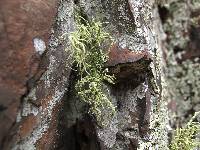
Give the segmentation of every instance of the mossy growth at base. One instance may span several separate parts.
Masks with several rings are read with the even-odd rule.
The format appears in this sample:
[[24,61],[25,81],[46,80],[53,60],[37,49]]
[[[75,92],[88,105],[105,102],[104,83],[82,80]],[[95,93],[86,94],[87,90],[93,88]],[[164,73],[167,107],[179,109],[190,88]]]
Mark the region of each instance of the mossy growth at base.
[[70,39],[73,51],[72,50],[74,60],[77,67],[78,75],[79,80],[76,82],[75,88],[80,99],[89,104],[90,108],[89,113],[93,114],[96,117],[98,124],[102,125],[101,121],[102,115],[100,111],[104,109],[109,110],[111,117],[115,112],[115,108],[111,102],[109,98],[105,93],[103,89],[104,81],[114,84],[114,76],[108,75],[108,69],[104,66],[108,59],[107,55],[108,51],[105,51],[105,46],[108,40],[111,45],[112,39],[108,33],[104,32],[102,27],[102,23],[94,21],[95,20],[89,21],[86,20],[80,16],[76,16],[77,30],[70,35],[69,39]]
[[197,112],[191,119],[184,128],[177,128],[175,132],[175,134],[172,140],[170,147],[171,150],[192,150],[198,147],[200,147],[200,142],[196,139],[197,134],[199,134],[200,130],[200,123],[198,122],[194,122],[194,120],[200,113],[200,112]]

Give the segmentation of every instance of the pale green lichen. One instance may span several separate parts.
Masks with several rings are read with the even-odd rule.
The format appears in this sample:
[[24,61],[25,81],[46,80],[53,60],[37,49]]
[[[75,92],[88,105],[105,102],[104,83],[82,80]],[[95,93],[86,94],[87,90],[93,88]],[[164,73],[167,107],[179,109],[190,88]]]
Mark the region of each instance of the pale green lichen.
[[73,50],[73,57],[75,61],[76,65],[78,69],[78,74],[80,79],[76,82],[75,88],[80,99],[89,104],[90,108],[90,113],[95,116],[99,124],[102,124],[101,119],[101,108],[109,108],[110,116],[115,112],[115,108],[110,101],[108,96],[104,93],[103,88],[103,82],[106,81],[114,85],[114,76],[108,75],[108,70],[104,66],[108,59],[107,54],[108,51],[103,50],[103,44],[110,40],[111,42],[111,38],[109,34],[103,31],[102,24],[93,20],[91,21],[87,21],[80,16],[76,17],[77,25],[77,31],[72,33],[69,38],[71,42]]
[[194,122],[194,120],[200,113],[200,112],[197,112],[190,120],[186,125],[185,127],[181,128],[177,128],[176,130],[170,146],[170,150],[191,150],[195,149],[200,146],[200,142],[195,138],[200,130],[200,123],[198,122]]
[[187,115],[188,110],[193,109],[196,111],[197,111],[200,109],[199,105],[200,89],[200,66],[198,62],[192,62],[188,60],[186,61],[185,61],[180,65],[170,65],[170,67],[168,71],[168,84],[174,86],[170,86],[169,91],[171,98],[171,99],[176,100],[176,101],[182,103],[179,105],[177,105],[177,117],[182,117],[181,120],[184,120],[183,116]]
[[[164,30],[168,33],[168,37],[167,50],[168,48],[167,57],[167,68],[166,70],[167,82],[169,86],[168,91],[169,91],[169,95],[168,99],[177,103],[176,113],[175,117],[172,117],[173,121],[172,125],[177,122],[181,123],[180,124],[188,121],[188,118],[185,118],[188,114],[189,111],[200,111],[200,103],[199,99],[200,95],[200,67],[198,58],[192,61],[191,60],[183,61],[180,65],[177,61],[177,59],[181,60],[183,54],[187,51],[191,51],[186,47],[188,47],[188,43],[190,39],[189,34],[184,34],[189,32],[191,25],[195,25],[195,18],[190,17],[193,10],[196,10],[200,3],[199,1],[192,1],[188,2],[184,0],[172,0],[169,4],[165,6],[169,11],[169,17],[164,24]],[[178,48],[180,51],[175,53],[174,50]]]
[[[104,17],[107,23],[107,28],[110,33],[114,34],[115,39],[119,46],[123,48],[127,48],[134,51],[140,51],[146,49],[152,54],[154,49],[157,46],[154,39],[157,36],[151,31],[152,27],[152,12],[151,10],[153,6],[153,1],[148,1],[148,2],[144,0],[140,1],[134,0],[130,0],[129,3],[130,4],[128,9],[132,9],[131,16],[127,16],[127,1],[120,0],[116,0],[110,1],[111,0],[106,0],[101,3],[98,8],[103,5],[100,11],[104,10],[103,11]],[[106,128],[100,129],[97,131],[99,139],[101,140],[103,144],[106,148],[117,149],[128,149],[128,145],[130,144],[130,138],[134,138],[138,139],[138,126],[131,126],[131,119],[130,112],[135,112],[137,108],[136,103],[137,98],[137,94],[136,89],[131,89],[121,95],[113,95],[112,100],[116,102],[117,99],[120,104],[121,109],[116,114],[112,121],[107,118],[105,119],[109,121],[109,126]],[[166,116],[166,106],[163,106],[161,112],[152,111],[153,114],[151,118],[151,129],[155,129],[151,137],[152,141],[151,147],[152,149],[158,147],[163,149],[168,146],[167,143],[167,129],[166,124],[168,123],[168,119]],[[150,100],[155,104],[159,100],[158,95]],[[133,131],[125,131],[127,126],[136,129]],[[117,135],[123,136],[123,142],[121,139],[117,139]],[[145,144],[149,144],[144,139],[140,139]],[[154,66],[159,73],[159,66]],[[94,14],[96,19],[96,13],[93,13],[90,17]],[[156,78],[159,77],[160,74],[157,74]],[[136,28],[135,23],[137,23],[137,31]],[[118,20],[115,18],[121,18]],[[118,34],[120,30],[121,34]],[[144,94],[144,91],[141,93]],[[160,61],[156,63],[160,63]]]
[[[189,52],[188,45],[190,40],[190,30],[191,26],[199,26],[195,23],[198,21],[198,17],[191,18],[191,13],[199,7],[200,2],[195,1],[177,0],[173,0],[167,5],[165,5],[169,12],[168,18],[164,23],[164,31],[168,33],[168,38],[167,49],[168,49],[166,58],[167,62],[167,67],[166,72],[167,80],[168,88],[167,86],[168,96],[168,100],[175,103],[176,110],[170,113],[171,125],[173,127],[178,126],[182,126],[187,123],[190,117],[192,112],[200,110],[200,103],[199,99],[200,95],[200,67],[198,58],[191,60],[182,61],[181,63],[178,63],[177,60],[182,60],[182,56],[186,51]],[[177,129],[170,148],[173,150],[177,150],[181,149],[186,150],[191,150],[195,147],[197,143],[194,139],[194,132],[199,132],[199,123],[197,127],[196,124],[187,124],[186,127]]]

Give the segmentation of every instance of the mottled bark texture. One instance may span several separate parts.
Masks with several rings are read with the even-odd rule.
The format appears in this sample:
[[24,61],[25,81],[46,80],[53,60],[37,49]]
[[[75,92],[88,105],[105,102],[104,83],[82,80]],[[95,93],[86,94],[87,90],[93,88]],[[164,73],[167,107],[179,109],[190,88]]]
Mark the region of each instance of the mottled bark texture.
[[159,10],[163,25],[164,30],[166,33],[166,37],[164,53],[167,68],[166,69],[167,82],[169,86],[168,91],[169,95],[168,99],[170,103],[169,102],[169,107],[173,115],[170,116],[177,116],[171,119],[172,127],[175,127],[177,123],[181,126],[187,122],[195,112],[200,111],[200,70],[199,60],[200,54],[200,46],[199,42],[200,36],[200,0],[185,0],[181,1],[177,0],[170,0],[164,5],[160,5]]
[[[45,149],[96,150],[124,150],[147,149],[168,149],[167,132],[168,132],[166,127],[168,123],[167,112],[163,99],[162,84],[162,51],[161,53],[163,31],[159,17],[156,3],[152,0],[59,0],[21,1],[17,0],[13,1],[0,0],[0,45],[1,57],[0,62],[1,66],[0,73],[0,92],[1,96],[0,107],[1,130],[0,137],[2,149],[26,150]],[[114,42],[110,50],[109,59],[107,66],[111,72],[115,74],[117,79],[115,85],[108,85],[105,83],[105,91],[111,98],[113,105],[116,106],[116,113],[113,117],[109,117],[109,112],[106,108],[102,110],[102,121],[106,126],[100,127],[96,122],[95,117],[88,114],[88,105],[82,102],[75,93],[74,86],[77,79],[77,72],[70,69],[72,64],[69,37],[70,32],[74,31],[75,26],[74,15],[74,8],[82,10],[88,20],[94,19],[103,22],[104,30],[109,33],[114,38]]]
[[[70,148],[71,150],[82,149],[101,149],[120,150],[149,149],[168,149],[167,127],[168,121],[167,111],[165,106],[165,102],[162,102],[162,83],[161,79],[162,73],[161,65],[162,57],[161,47],[162,45],[161,38],[163,34],[162,27],[155,1],[120,0],[105,0],[99,1],[81,0],[76,2],[76,8],[82,10],[85,18],[89,20],[95,19],[104,23],[104,29],[111,34],[114,39],[113,45],[111,46],[107,66],[112,73],[114,73],[117,79],[115,85],[105,85],[105,91],[111,98],[113,104],[116,108],[117,111],[114,117],[109,117],[109,110],[104,109],[100,112],[103,114],[102,121],[105,126],[101,127],[95,123],[95,118],[88,117],[86,113],[87,105],[83,104],[81,100],[77,98],[74,92],[74,80],[76,83],[76,75],[72,74],[71,78],[70,89],[66,97],[66,103],[64,107],[64,122],[61,128],[65,132],[63,136],[63,146],[65,149]],[[89,119],[93,125],[85,121]],[[79,126],[80,122],[82,122],[83,126]],[[87,129],[91,128],[92,132]],[[96,137],[95,141],[92,137]]]
[[[17,113],[20,107],[24,107],[21,104],[24,95],[26,95],[32,87],[33,83],[40,77],[40,73],[44,70],[43,65],[39,67],[41,60],[41,55],[45,51],[48,44],[48,38],[50,34],[50,30],[56,13],[57,0],[46,0],[36,1],[32,0],[28,1],[24,0],[17,0],[11,1],[1,0],[0,3],[0,70],[0,126],[0,142],[1,148],[3,140],[5,143],[5,137],[14,125],[16,121]],[[34,116],[30,116],[27,121],[31,124],[23,128],[22,131],[28,130],[29,126],[35,121],[30,118]]]

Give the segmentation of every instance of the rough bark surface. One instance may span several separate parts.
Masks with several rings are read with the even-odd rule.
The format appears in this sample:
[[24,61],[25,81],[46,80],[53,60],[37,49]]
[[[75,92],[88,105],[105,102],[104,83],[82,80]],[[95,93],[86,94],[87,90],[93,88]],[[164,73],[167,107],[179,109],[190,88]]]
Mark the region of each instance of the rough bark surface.
[[[66,98],[64,121],[62,129],[65,133],[63,137],[64,149],[69,147],[73,150],[85,147],[88,149],[121,149],[125,150],[132,149],[168,149],[167,130],[166,126],[168,123],[168,119],[164,116],[167,111],[165,108],[165,104],[160,105],[162,97],[161,68],[161,46],[161,41],[157,39],[163,31],[160,25],[158,12],[156,8],[156,4],[152,1],[139,1],[129,0],[123,1],[119,0],[111,1],[92,1],[88,0],[84,1],[79,0],[75,5],[85,13],[85,18],[90,19],[95,19],[105,23],[104,26],[105,30],[111,34],[114,39],[114,43],[110,50],[109,59],[107,66],[117,77],[117,82],[115,86],[105,85],[105,90],[112,99],[113,106],[116,106],[117,112],[112,119],[109,116],[109,110],[105,109],[100,112],[103,114],[102,121],[106,126],[101,127],[97,125],[93,118],[92,123],[94,125],[91,129],[93,130],[93,134],[88,132],[89,125],[81,127],[77,125],[88,117],[85,113],[87,109],[87,105],[85,105],[75,95],[73,86],[77,76],[72,75],[71,78],[70,90]],[[73,143],[65,140],[74,136],[75,133],[77,135],[72,139]],[[90,139],[96,135],[96,140],[92,140]]]
[[191,117],[195,112],[200,111],[200,102],[199,98],[200,94],[200,75],[199,68],[200,47],[199,43],[200,31],[200,12],[199,14],[200,6],[200,2],[195,0],[191,0],[187,1],[185,0],[181,1],[175,0],[169,0],[168,3],[159,7],[159,10],[163,25],[164,30],[166,33],[166,39],[165,43],[166,47],[164,51],[166,63],[167,68],[166,69],[167,82],[169,86],[168,90],[169,94],[168,101],[169,99],[169,105],[168,105],[171,110],[171,116],[176,116],[171,119],[172,125],[174,128],[177,124],[181,125],[185,124]]
[[[45,51],[48,44],[48,38],[50,34],[50,30],[56,13],[56,9],[57,1],[55,0],[36,1],[32,0],[28,1],[24,0],[20,1],[20,0],[11,1],[1,0],[0,3],[0,69],[0,121],[1,119],[0,128],[0,145],[2,145],[2,140],[5,140],[5,137],[13,126],[16,120],[17,113],[20,107],[22,107],[21,102],[24,96],[29,90],[28,85],[31,89],[32,84],[38,79],[37,74],[42,71],[43,68],[39,66],[43,52]],[[30,116],[27,121],[28,121],[31,127],[34,122]],[[29,128],[28,126],[23,128]]]
[[[0,62],[2,67],[0,71],[0,90],[1,94],[0,115],[0,119],[4,122],[0,127],[6,130],[0,131],[0,140],[4,139],[2,145],[2,149],[26,150],[45,149],[102,150],[168,149],[167,130],[168,119],[165,115],[167,114],[165,103],[161,102],[163,98],[163,92],[162,88],[163,84],[161,80],[162,72],[161,66],[162,58],[162,38],[163,33],[156,2],[153,0],[96,0],[60,0],[59,2],[55,0],[37,1],[2,1],[0,3],[0,43],[1,57]],[[94,117],[88,114],[88,105],[84,103],[77,96],[74,89],[74,85],[77,79],[77,73],[71,69],[72,63],[69,39],[70,32],[75,31],[74,8],[82,10],[89,20],[94,19],[103,22],[105,31],[110,33],[115,40],[110,50],[108,65],[110,71],[116,75],[118,81],[113,86],[105,84],[105,92],[111,97],[113,105],[116,106],[116,113],[113,117],[109,117],[109,112],[106,108],[102,110],[102,122],[106,125],[102,127],[98,125]]]

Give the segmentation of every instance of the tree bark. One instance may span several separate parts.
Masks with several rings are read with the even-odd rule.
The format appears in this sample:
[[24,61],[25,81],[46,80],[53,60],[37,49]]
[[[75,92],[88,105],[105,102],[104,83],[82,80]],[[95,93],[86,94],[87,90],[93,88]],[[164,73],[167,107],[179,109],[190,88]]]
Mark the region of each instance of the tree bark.
[[[22,80],[23,84],[19,86],[22,92],[16,90],[17,95],[5,94],[13,97],[3,97],[1,103],[1,121],[4,122],[7,118],[2,116],[9,116],[11,111],[12,120],[8,122],[8,127],[4,124],[0,124],[5,131],[1,131],[1,144],[2,149],[30,150],[39,149],[100,150],[110,150],[161,149],[168,150],[168,112],[165,99],[167,94],[163,69],[165,63],[162,50],[166,47],[163,43],[166,39],[159,16],[158,3],[153,0],[68,0],[53,1],[54,0],[31,2],[24,1],[8,2],[3,6],[3,0],[0,3],[3,13],[0,17],[0,21],[4,23],[5,28],[9,29],[9,23],[10,19],[4,16],[15,18],[12,22],[17,22],[15,26],[0,36],[0,42],[6,43],[11,39],[5,40],[6,38],[15,35],[12,42],[4,47],[0,43],[2,54],[9,55],[2,50],[6,49],[10,52],[14,51],[18,55],[13,55],[9,58],[6,57],[0,61],[5,68],[0,71],[1,74],[8,64],[4,65],[11,58],[15,58],[20,61],[24,57],[26,63],[25,70],[18,70],[18,64],[14,65],[10,70],[14,69],[12,80],[17,81]],[[105,31],[109,33],[115,39],[111,46],[107,66],[111,72],[115,74],[117,81],[115,85],[109,85],[105,84],[105,91],[111,98],[113,104],[116,108],[116,114],[111,118],[107,116],[108,110],[102,110],[103,115],[102,120],[106,125],[102,127],[97,124],[95,117],[87,113],[88,105],[79,99],[76,95],[74,88],[77,78],[77,72],[71,69],[73,60],[69,38],[70,33],[76,30],[76,23],[74,19],[74,12],[75,8],[81,9],[87,17],[88,21],[94,19],[103,23]],[[0,85],[2,87],[8,83],[3,81],[3,77],[10,74],[10,71],[6,71],[5,75],[1,76],[2,83]],[[15,112],[8,110],[14,108],[5,103],[9,99],[13,103]],[[23,36],[17,40],[18,31],[25,29]],[[24,51],[13,49],[12,44],[17,45],[19,42],[19,49],[24,49]],[[11,13],[6,10],[6,7],[10,8],[17,11]],[[20,71],[24,73],[20,79],[17,78]],[[10,85],[8,86],[9,91],[14,91]],[[32,62],[30,58],[32,57],[37,60]],[[18,23],[18,17],[23,20]],[[21,61],[19,66],[25,66]],[[20,15],[15,14],[19,11]],[[1,27],[0,31],[4,31]],[[43,54],[45,47],[47,48]],[[31,68],[36,65],[34,69]]]

